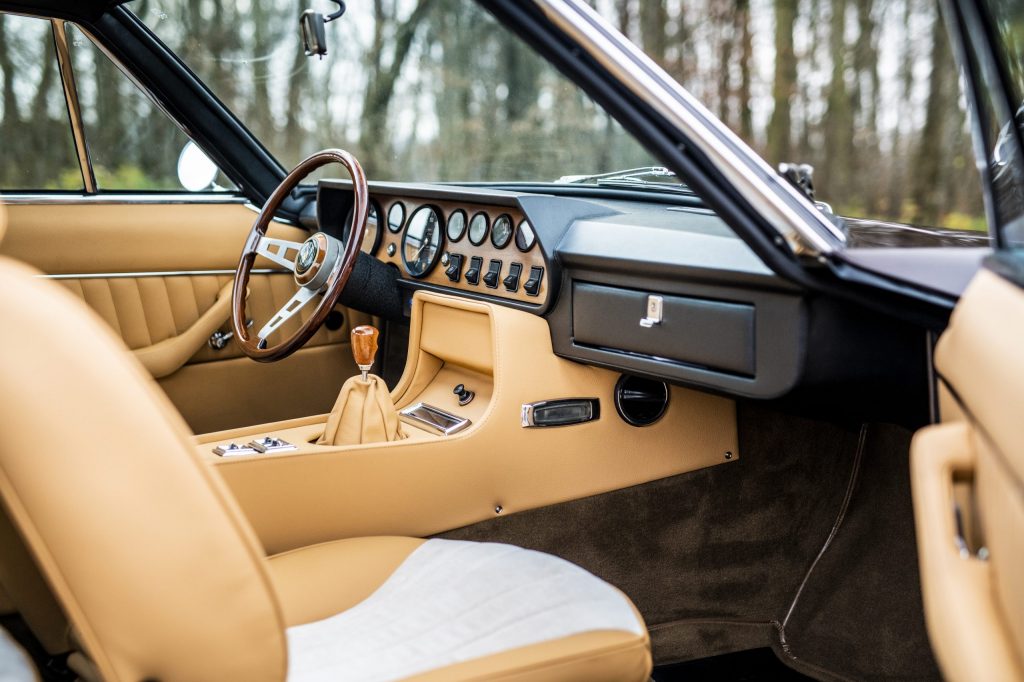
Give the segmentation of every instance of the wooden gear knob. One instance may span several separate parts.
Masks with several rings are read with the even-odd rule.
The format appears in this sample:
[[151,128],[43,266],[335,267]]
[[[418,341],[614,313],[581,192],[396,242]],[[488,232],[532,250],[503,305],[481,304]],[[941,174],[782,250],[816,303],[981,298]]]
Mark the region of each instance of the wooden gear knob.
[[360,370],[367,372],[373,364],[378,348],[378,339],[379,333],[378,329],[370,325],[361,325],[353,329],[351,333],[352,352],[356,363]]

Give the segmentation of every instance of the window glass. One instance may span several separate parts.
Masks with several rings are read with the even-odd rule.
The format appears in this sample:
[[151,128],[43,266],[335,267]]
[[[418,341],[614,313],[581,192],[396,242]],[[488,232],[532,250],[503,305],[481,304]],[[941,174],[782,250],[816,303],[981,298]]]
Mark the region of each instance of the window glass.
[[[131,3],[131,8],[212,90],[289,169],[308,154],[325,147],[342,147],[356,154],[371,178],[378,180],[453,181],[552,181],[566,175],[584,175],[655,164],[654,159],[583,93],[503,27],[473,0],[400,0],[388,2],[348,2],[345,16],[326,25],[328,52],[323,60],[304,56],[297,19],[305,7],[333,12],[333,4],[308,0],[263,0],[236,4],[209,0],[165,0]],[[345,172],[333,167],[327,171],[335,175]]]
[[[68,34],[87,143],[99,190],[180,191],[184,188],[178,178],[178,157],[189,139],[173,121],[144,93],[77,27],[68,25]],[[230,190],[234,186],[223,174],[219,174],[208,190]]]
[[0,156],[0,188],[6,191],[19,190],[82,190],[83,181],[76,153],[49,21],[39,19],[0,13],[0,77],[2,81],[0,130],[3,152]]
[[775,167],[784,161],[812,164],[817,198],[830,204],[839,215],[918,225],[985,231],[986,225],[979,177],[972,151],[967,111],[944,23],[935,0],[686,0],[597,0],[597,8]]
[[[1001,227],[1004,247],[1024,249],[1024,161],[1021,157],[1020,141],[1024,134],[1024,6],[1017,0],[987,0],[988,9],[996,30],[996,50],[1003,72],[1008,79],[1010,110],[999,113],[1000,107],[989,106],[987,116],[992,144],[990,160],[993,179],[993,197]],[[989,74],[986,85],[990,88],[998,87]]]

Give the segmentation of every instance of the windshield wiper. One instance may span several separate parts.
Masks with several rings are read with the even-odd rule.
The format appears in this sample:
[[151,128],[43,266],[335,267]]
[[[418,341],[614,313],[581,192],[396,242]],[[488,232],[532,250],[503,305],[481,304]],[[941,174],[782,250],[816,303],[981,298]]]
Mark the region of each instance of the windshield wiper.
[[681,182],[673,171],[661,166],[649,166],[591,175],[568,175],[559,178],[554,182],[564,184],[592,184],[603,186],[637,189],[649,189],[657,191],[682,192],[688,194],[693,193],[685,184]]

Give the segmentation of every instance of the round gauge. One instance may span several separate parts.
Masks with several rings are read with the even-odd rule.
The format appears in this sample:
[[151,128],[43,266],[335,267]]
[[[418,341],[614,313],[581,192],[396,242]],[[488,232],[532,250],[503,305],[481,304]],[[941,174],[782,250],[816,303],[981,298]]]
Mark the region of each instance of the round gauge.
[[387,217],[388,229],[393,233],[398,233],[402,228],[405,218],[405,206],[400,202],[396,202],[389,210]]
[[466,229],[466,213],[460,209],[455,211],[449,216],[447,226],[447,237],[449,241],[456,242],[462,239]]
[[486,214],[482,212],[478,212],[472,218],[469,225],[469,240],[475,246],[480,246],[486,240],[488,229],[488,218]]
[[513,235],[513,224],[510,216],[503,214],[494,221],[491,232],[491,242],[493,246],[499,249],[505,248],[509,243]]
[[[379,222],[379,217],[381,213],[379,206],[376,202],[371,200],[368,212],[368,216],[361,249],[365,254],[374,255],[379,247],[381,239],[381,232]],[[344,239],[347,240],[351,230],[353,216],[351,210],[346,219],[344,233]]]
[[402,256],[407,272],[415,278],[423,277],[431,271],[440,258],[444,227],[438,210],[428,206],[417,208],[410,218],[402,239]]
[[532,227],[528,221],[522,220],[518,226],[515,235],[515,242],[518,249],[523,252],[527,252],[532,249],[536,242],[536,235]]

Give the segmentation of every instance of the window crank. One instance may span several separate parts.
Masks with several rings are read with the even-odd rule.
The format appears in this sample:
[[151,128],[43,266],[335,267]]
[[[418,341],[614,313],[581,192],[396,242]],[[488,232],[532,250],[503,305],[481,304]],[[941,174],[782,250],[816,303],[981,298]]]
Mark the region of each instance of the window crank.
[[[229,329],[228,331],[216,331],[209,337],[208,342],[209,347],[214,350],[221,350],[225,348],[233,337],[234,336],[233,331]],[[251,328],[253,324],[253,319],[246,320],[246,327]]]

